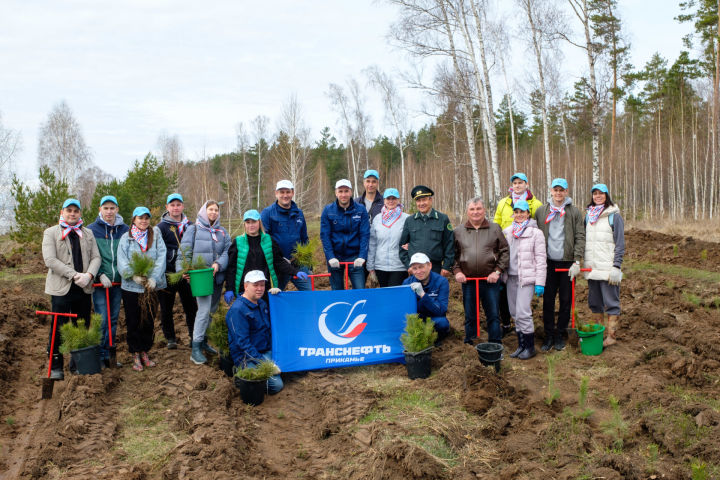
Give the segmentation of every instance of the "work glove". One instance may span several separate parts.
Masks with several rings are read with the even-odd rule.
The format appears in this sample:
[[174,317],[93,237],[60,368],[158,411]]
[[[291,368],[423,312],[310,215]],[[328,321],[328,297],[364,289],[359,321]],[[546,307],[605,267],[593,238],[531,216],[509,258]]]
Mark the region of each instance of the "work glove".
[[411,282],[410,286],[414,293],[415,293],[421,297],[424,293],[423,287],[421,283],[419,282]]
[[365,261],[365,259],[361,258],[356,258],[354,261],[354,267],[356,268],[360,268],[364,265]]
[[149,290],[154,290],[156,286],[156,282],[155,279],[151,278],[148,278],[146,283],[148,291]]
[[580,272],[580,265],[577,261],[569,268],[568,273],[569,278],[570,277],[571,281],[575,279],[575,278]]
[[141,285],[143,282],[144,277],[138,275],[134,275],[131,280],[139,285]]
[[298,272],[296,275],[299,280],[307,280],[308,278],[308,274],[302,271],[298,271]]
[[609,275],[609,278],[608,283],[611,285],[620,285],[623,275],[620,269],[621,268],[613,267]]
[[112,287],[112,283],[110,279],[104,274],[101,274],[99,278],[100,282],[104,288],[108,289]]
[[334,269],[338,269],[340,266],[339,260],[336,258],[331,258],[328,262],[330,268]]
[[77,273],[72,277],[72,281],[76,283],[81,278],[82,274],[81,273]]
[[544,286],[537,285],[534,287],[535,295],[539,297],[543,296],[544,292]]
[[282,290],[276,287],[274,287],[269,290],[269,293],[274,295],[280,293],[281,291]]
[[90,283],[92,278],[91,274],[87,273],[81,273],[78,277],[74,282],[78,287],[83,288],[87,287]]
[[233,291],[226,291],[223,296],[224,300],[225,300],[226,304],[230,305],[234,300],[235,299],[235,295]]

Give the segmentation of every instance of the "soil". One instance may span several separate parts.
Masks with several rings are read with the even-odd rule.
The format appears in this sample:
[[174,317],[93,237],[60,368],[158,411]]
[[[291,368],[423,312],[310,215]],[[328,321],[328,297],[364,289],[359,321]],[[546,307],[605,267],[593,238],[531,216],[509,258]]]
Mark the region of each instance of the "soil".
[[[34,312],[49,309],[49,297],[43,293],[43,262],[34,255],[0,257],[0,479],[30,478],[165,479],[295,478],[340,479],[451,478],[466,479],[603,478],[607,479],[688,478],[696,471],[720,479],[720,285],[706,277],[720,268],[720,244],[632,229],[626,234],[628,252],[621,291],[623,310],[617,344],[595,357],[584,356],[571,347],[523,361],[506,357],[517,345],[513,334],[504,339],[506,354],[499,375],[490,367],[482,367],[473,348],[462,343],[462,308],[460,288],[452,281],[450,322],[456,332],[432,353],[433,373],[429,379],[409,381],[403,365],[385,365],[284,375],[286,389],[255,407],[244,405],[230,379],[214,366],[193,366],[179,302],[174,315],[182,343],[177,350],[167,350],[158,330],[152,355],[159,365],[140,373],[130,370],[122,314],[118,331],[118,360],[126,366],[89,376],[66,375],[66,381],[56,382],[52,399],[40,400],[42,379],[47,371],[45,348],[50,321]],[[585,282],[578,281],[578,320],[589,319]],[[548,358],[554,358],[556,398],[549,402]],[[540,304],[534,306],[538,347],[543,336]],[[580,383],[587,377],[586,403],[581,406]],[[655,268],[659,265],[689,267],[683,271]]]

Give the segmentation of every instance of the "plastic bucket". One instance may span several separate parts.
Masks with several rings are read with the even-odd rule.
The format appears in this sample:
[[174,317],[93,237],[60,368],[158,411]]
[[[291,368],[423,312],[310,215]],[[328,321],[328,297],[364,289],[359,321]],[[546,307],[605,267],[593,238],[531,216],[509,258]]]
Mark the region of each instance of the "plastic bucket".
[[205,268],[207,269],[192,270],[188,271],[190,278],[190,283],[192,295],[196,297],[208,296],[213,294],[214,286],[213,268]]
[[78,374],[87,375],[100,373],[101,371],[100,348],[98,344],[93,346],[87,347],[80,349],[71,351],[71,356],[74,362]]
[[241,398],[244,403],[254,406],[260,405],[264,400],[267,384],[267,380],[246,380],[236,376],[234,379],[234,383],[240,392]]
[[431,359],[432,347],[418,352],[404,352],[405,359],[405,363],[409,379],[420,379],[429,378],[431,371]]
[[600,355],[603,350],[603,334],[605,330],[605,327],[601,325],[596,325],[600,328],[591,332],[584,332],[578,329],[577,332],[581,349],[581,353],[585,355],[592,356]]
[[480,362],[485,366],[495,365],[502,360],[502,353],[504,348],[502,344],[491,342],[487,343],[479,343],[476,347]]

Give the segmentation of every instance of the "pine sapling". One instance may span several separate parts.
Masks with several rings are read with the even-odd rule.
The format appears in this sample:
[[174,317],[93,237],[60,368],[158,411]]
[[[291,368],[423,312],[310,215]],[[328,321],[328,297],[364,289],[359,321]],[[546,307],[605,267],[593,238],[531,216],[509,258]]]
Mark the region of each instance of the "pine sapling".
[[413,353],[422,351],[432,347],[437,339],[438,335],[433,321],[429,318],[423,320],[416,314],[407,314],[405,332],[401,335],[400,339],[406,351]]
[[266,380],[280,373],[279,367],[271,360],[262,360],[257,365],[250,367],[246,366],[237,370],[235,376],[242,379],[252,381],[261,381]]
[[588,386],[589,378],[586,376],[582,376],[580,385],[579,394],[579,399],[578,403],[579,407],[579,411],[577,415],[580,419],[585,420],[593,414],[593,410],[587,407],[587,402]]
[[610,435],[613,439],[613,448],[618,452],[622,450],[624,443],[624,437],[628,429],[626,422],[623,420],[619,405],[619,400],[613,395],[609,395],[609,401],[612,412],[612,416],[610,420],[601,424],[606,434]]
[[319,237],[312,237],[307,244],[296,243],[292,255],[293,263],[300,267],[304,267],[311,270],[315,268],[317,262],[315,260],[314,255],[319,245]]
[[222,355],[227,356],[229,353],[228,330],[226,320],[226,316],[228,308],[227,306],[220,304],[217,311],[212,316],[212,320],[208,328],[207,333],[208,340],[218,351]]
[[182,263],[180,271],[167,274],[168,283],[171,285],[175,285],[179,283],[189,270],[197,270],[207,268],[207,265],[202,255],[198,255],[194,257],[190,254],[190,248],[186,245],[181,251]]
[[86,323],[84,319],[77,320],[77,326],[70,321],[60,327],[60,334],[62,339],[62,343],[59,348],[60,353],[67,354],[72,351],[100,344],[101,338],[100,326],[103,318],[98,314],[93,314],[91,317],[90,327],[86,329]]
[[138,276],[147,278],[151,273],[155,265],[155,261],[149,256],[134,251],[128,264],[131,273],[125,279],[132,279],[133,276]]

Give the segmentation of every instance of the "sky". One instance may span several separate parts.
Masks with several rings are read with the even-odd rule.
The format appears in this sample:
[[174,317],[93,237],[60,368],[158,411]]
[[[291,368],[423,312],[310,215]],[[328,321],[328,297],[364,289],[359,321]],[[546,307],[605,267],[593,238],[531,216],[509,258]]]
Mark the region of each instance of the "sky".
[[[416,128],[432,120],[420,112],[427,111],[428,100],[421,92],[403,85],[398,73],[412,69],[416,61],[388,43],[387,35],[397,16],[396,8],[384,2],[367,0],[264,1],[219,1],[153,0],[106,2],[73,0],[61,2],[49,1],[4,0],[0,22],[0,109],[4,126],[20,132],[23,146],[14,163],[19,176],[30,180],[36,175],[38,130],[55,104],[65,99],[79,123],[96,165],[111,174],[121,178],[136,159],[142,159],[148,151],[156,151],[159,134],[179,135],[187,159],[194,160],[235,149],[235,126],[263,114],[270,118],[270,130],[275,130],[283,102],[296,95],[313,139],[327,125],[337,136],[339,120],[326,95],[330,83],[342,84],[352,76],[365,83],[362,71],[372,64],[395,76],[411,113],[411,124]],[[679,12],[676,2],[664,0],[620,0],[620,14],[632,45],[632,63],[641,67],[656,50],[672,61],[682,48],[681,38],[692,29],[673,20]],[[534,58],[521,40],[514,39],[510,74],[516,79],[512,88],[522,91]],[[587,62],[579,50],[566,47],[561,77],[568,88],[582,74]],[[368,107],[373,135],[392,130],[385,124],[382,103],[368,90]],[[511,20],[519,18],[508,0],[496,0],[496,8]],[[493,83],[497,102],[506,89],[498,76]]]

